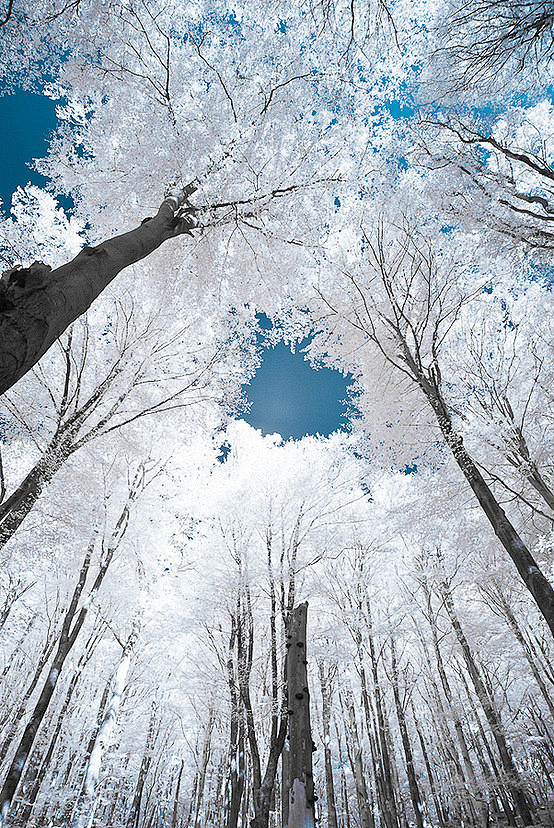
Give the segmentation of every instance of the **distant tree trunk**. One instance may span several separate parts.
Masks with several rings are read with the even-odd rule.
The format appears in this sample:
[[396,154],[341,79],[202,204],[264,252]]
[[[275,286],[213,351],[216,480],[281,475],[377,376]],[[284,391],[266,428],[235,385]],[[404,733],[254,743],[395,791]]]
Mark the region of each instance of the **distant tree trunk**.
[[106,241],[96,247],[83,249],[74,260],[52,271],[47,265],[37,262],[25,269],[13,269],[5,273],[0,280],[0,395],[6,391],[33,367],[72,322],[86,311],[91,304],[120,271],[147,256],[167,240],[184,233],[189,233],[195,222],[192,217],[194,211],[187,202],[187,197],[195,191],[196,187],[189,185],[177,195],[168,196],[163,202],[155,217],[147,219],[136,229]]
[[420,581],[424,593],[426,605],[426,617],[430,627],[433,647],[438,672],[445,699],[452,718],[456,735],[462,758],[465,775],[468,781],[472,800],[468,804],[471,812],[476,808],[482,828],[487,828],[489,821],[489,810],[482,791],[480,790],[475,772],[470,756],[460,716],[454,702],[451,688],[447,677],[439,641],[439,633],[436,614],[433,608],[431,590],[425,577],[421,577]]
[[[272,703],[269,747],[265,770],[262,777],[261,761],[251,700],[249,683],[252,664],[254,641],[254,629],[249,585],[244,580],[241,588],[242,596],[239,595],[242,609],[238,616],[242,621],[237,628],[237,654],[239,669],[239,683],[241,699],[245,714],[247,736],[250,748],[254,817],[251,821],[251,828],[267,828],[271,809],[274,799],[274,789],[279,760],[284,745],[287,728],[287,718],[279,699],[277,663],[277,601],[271,561],[271,531],[267,533],[268,569],[270,592],[270,633],[271,645],[270,652]],[[286,618],[290,618],[294,589],[294,566],[289,576],[289,594]],[[245,797],[243,803],[243,813],[247,803]]]
[[0,765],[4,761],[15,738],[20,724],[25,714],[27,704],[37,686],[45,666],[49,660],[56,644],[56,638],[52,637],[51,639],[47,640],[40,656],[31,681],[17,709],[11,713],[12,717],[8,732],[0,747]]
[[386,828],[396,828],[399,820],[392,775],[391,759],[389,749],[389,735],[390,731],[383,699],[383,695],[379,676],[378,663],[375,646],[371,609],[367,600],[365,616],[367,625],[367,635],[371,664],[371,670],[377,722],[377,737],[379,760],[377,771],[379,775],[377,789],[380,795],[380,809]]
[[398,667],[394,639],[392,636],[390,640],[391,660],[391,674],[393,693],[398,721],[405,758],[405,764],[408,780],[411,800],[417,828],[424,828],[423,818],[422,801],[416,777],[412,750],[408,732],[404,708],[400,694]]
[[133,623],[131,632],[124,646],[119,664],[111,686],[111,696],[98,733],[89,754],[82,791],[77,804],[77,812],[74,822],[75,828],[87,828],[92,824],[96,803],[95,797],[101,766],[103,752],[110,742],[124,691],[132,653],[140,632],[140,616],[136,617]]
[[319,660],[318,665],[322,697],[322,722],[324,749],[325,779],[326,783],[327,817],[328,828],[338,828],[337,819],[333,773],[330,732],[331,706],[333,687],[333,679],[336,673],[336,664],[332,664],[326,671],[324,660]]
[[[554,589],[539,567],[536,561],[510,521],[482,475],[478,465],[466,449],[463,438],[456,430],[446,401],[442,392],[442,379],[435,346],[438,329],[433,330],[433,348],[431,365],[423,357],[428,343],[422,339],[431,333],[434,308],[442,300],[432,295],[427,311],[428,330],[420,330],[421,322],[415,323],[406,318],[407,309],[404,303],[407,297],[399,295],[394,280],[400,265],[389,270],[389,258],[385,250],[385,243],[381,232],[373,252],[373,265],[379,276],[386,291],[391,308],[389,313],[376,312],[387,330],[387,336],[393,337],[395,344],[395,357],[387,355],[376,333],[369,304],[365,304],[371,326],[364,328],[366,334],[381,350],[388,362],[406,373],[421,390],[434,414],[439,429],[445,442],[461,472],[464,476],[497,537],[512,560],[521,578],[532,595],[554,636]],[[404,239],[404,253],[409,257],[416,273],[420,266],[425,270],[428,264],[417,249],[409,256],[410,239]]]
[[521,578],[532,595],[552,634],[554,635],[554,590],[507,516],[484,479],[477,465],[466,449],[462,437],[455,431],[450,414],[436,382],[431,381],[420,372],[417,381],[427,398],[436,416],[438,425],[455,460],[470,486],[498,538],[515,565]]
[[416,731],[419,741],[426,769],[436,814],[437,819],[439,823],[440,828],[446,828],[446,820],[447,818],[440,801],[435,778],[431,765],[428,751],[419,722],[416,716],[412,702],[412,714]]
[[342,812],[341,828],[351,828],[350,815],[350,811],[348,799],[348,793],[345,770],[345,760],[343,757],[341,736],[336,719],[335,720],[335,728],[339,758],[340,768],[340,783]]
[[362,752],[359,737],[353,698],[351,692],[346,692],[346,702],[348,709],[348,729],[344,723],[347,730],[347,750],[355,784],[359,818],[360,828],[375,828],[371,804],[368,794],[363,765]]
[[177,828],[179,824],[179,801],[181,786],[182,777],[185,765],[184,760],[181,760],[181,764],[177,780],[177,783],[174,798],[173,808],[171,822],[171,828]]
[[156,740],[159,729],[159,722],[157,718],[157,704],[154,699],[152,706],[146,741],[138,776],[137,782],[130,809],[125,824],[127,828],[138,828],[140,821],[140,815],[145,784],[148,773],[151,763],[154,744]]
[[237,631],[237,618],[233,615],[231,619],[231,632],[227,665],[227,675],[230,694],[231,708],[229,755],[229,766],[225,804],[227,811],[227,828],[237,828],[244,785],[244,725],[240,703],[240,697],[235,674],[234,655]]
[[310,700],[307,677],[306,640],[306,632],[308,603],[303,603],[294,608],[291,615],[287,644],[287,678],[289,729],[289,778],[288,782],[289,798],[288,828],[314,828],[314,794],[312,764],[313,742],[310,723]]
[[37,759],[33,766],[33,756],[31,760],[31,767],[25,776],[23,784],[25,791],[25,803],[22,810],[18,812],[16,822],[27,825],[44,779],[49,769],[56,745],[64,723],[65,717],[84,668],[92,656],[99,640],[99,636],[94,630],[89,638],[68,686],[62,707],[58,714],[55,726],[49,740],[47,749],[41,761]]
[[[86,602],[78,609],[79,604],[87,579],[98,533],[95,530],[89,544],[70,603],[64,617],[60,635],[47,678],[19,743],[0,794],[0,828],[4,825],[13,798],[23,773],[37,734],[52,698],[63,665],[76,640],[88,614],[90,602]],[[103,545],[99,568],[89,592],[89,597],[96,595],[102,584],[115,552],[127,529],[129,518],[130,506],[142,489],[144,482],[144,468],[140,466],[130,487],[127,499],[110,537],[109,542]]]
[[527,641],[511,607],[507,597],[503,592],[498,583],[494,583],[494,604],[501,612],[517,640],[521,646],[533,676],[535,679],[552,717],[554,720],[554,702],[548,690],[533,653]]
[[211,742],[213,729],[215,721],[215,714],[213,709],[209,709],[208,720],[204,740],[196,788],[195,814],[194,819],[194,827],[198,828],[203,820],[200,819],[202,805],[204,797],[206,777],[211,751]]
[[[36,704],[18,745],[16,751],[0,794],[0,828],[4,825],[14,795],[22,775],[36,736],[46,713],[64,663],[77,638],[89,610],[85,605],[77,612],[79,600],[84,589],[96,539],[96,532],[90,543],[68,608],[65,615],[57,648],[50,666],[47,680],[43,686]],[[105,574],[107,566],[97,575],[94,587],[98,588]]]
[[513,760],[511,751],[507,741],[501,719],[495,704],[484,684],[474,659],[473,654],[455,611],[451,592],[447,582],[442,582],[440,589],[446,609],[460,646],[468,672],[497,746],[507,783],[517,812],[525,826],[534,824],[529,801],[525,792],[524,786]]

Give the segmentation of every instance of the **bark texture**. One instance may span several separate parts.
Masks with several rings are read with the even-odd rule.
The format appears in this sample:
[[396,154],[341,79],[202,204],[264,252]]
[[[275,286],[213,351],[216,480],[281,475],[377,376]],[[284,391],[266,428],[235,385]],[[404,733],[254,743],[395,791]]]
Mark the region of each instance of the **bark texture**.
[[294,608],[289,629],[287,662],[289,732],[289,801],[288,828],[313,828],[315,823],[314,814],[314,797],[312,763],[313,744],[310,725],[310,705],[307,681],[306,641],[307,603],[303,603]]
[[190,231],[195,224],[194,210],[186,200],[197,187],[189,185],[177,194],[166,197],[155,217],[144,220],[140,226],[131,231],[108,240],[95,247],[86,247],[70,262],[54,270],[39,261],[26,268],[16,268],[5,272],[0,280],[0,394],[5,392],[32,368],[71,323],[86,311],[97,297],[121,270],[146,257],[168,239]]

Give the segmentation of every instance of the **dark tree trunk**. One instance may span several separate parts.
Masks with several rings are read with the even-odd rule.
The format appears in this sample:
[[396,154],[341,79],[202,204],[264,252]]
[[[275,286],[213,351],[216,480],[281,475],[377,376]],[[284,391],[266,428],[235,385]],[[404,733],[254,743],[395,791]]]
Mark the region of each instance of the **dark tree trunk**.
[[391,672],[393,692],[397,716],[406,763],[406,771],[408,779],[411,800],[417,828],[424,828],[421,796],[417,782],[411,745],[408,732],[404,708],[400,695],[398,668],[394,640],[392,637],[390,641],[391,653]]
[[153,749],[159,730],[159,723],[157,720],[157,705],[154,701],[152,708],[147,736],[136,786],[130,810],[125,824],[127,828],[138,828],[139,822],[145,783],[151,763]]
[[498,751],[506,778],[506,783],[512,797],[517,812],[525,826],[534,824],[530,804],[522,781],[513,760],[511,750],[508,744],[500,716],[495,704],[484,683],[476,664],[470,647],[454,608],[452,596],[448,585],[443,581],[441,588],[444,604],[461,648],[465,663],[475,691],[493,735]]
[[554,589],[539,567],[537,563],[503,510],[478,469],[477,465],[467,451],[462,438],[455,430],[448,410],[436,383],[431,382],[419,372],[418,383],[425,394],[436,416],[438,425],[455,460],[470,486],[498,538],[515,565],[521,578],[532,595],[554,636]]
[[0,281],[0,394],[6,391],[34,366],[70,324],[87,310],[91,304],[120,271],[146,257],[168,239],[189,231],[194,225],[191,208],[187,206],[187,198],[196,188],[189,184],[180,194],[166,198],[155,217],[147,219],[136,229],[108,240],[93,248],[86,247],[70,262],[52,271],[48,266],[35,262],[30,268],[7,271]]
[[307,611],[308,604],[304,603],[294,608],[291,615],[287,644],[287,674],[289,733],[289,801],[288,828],[311,828],[315,825],[314,812],[314,796],[312,762],[313,743],[310,722],[310,699],[307,680],[306,637]]

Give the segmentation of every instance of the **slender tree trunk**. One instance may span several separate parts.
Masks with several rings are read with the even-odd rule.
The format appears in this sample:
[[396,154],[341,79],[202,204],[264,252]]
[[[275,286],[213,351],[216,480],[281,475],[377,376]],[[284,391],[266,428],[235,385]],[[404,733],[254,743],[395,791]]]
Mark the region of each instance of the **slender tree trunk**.
[[4,393],[38,361],[71,323],[88,309],[91,304],[120,271],[147,256],[168,239],[189,231],[193,224],[191,208],[187,209],[187,198],[196,188],[190,184],[180,194],[166,198],[155,217],[146,220],[136,229],[106,241],[96,247],[83,249],[73,261],[54,270],[36,261],[30,268],[8,271],[0,280],[0,394]]
[[[465,774],[469,784],[472,801],[466,804],[473,813],[475,804],[482,828],[487,828],[489,821],[489,812],[488,805],[478,784],[474,768],[470,758],[469,752],[460,716],[454,702],[450,684],[448,680],[440,647],[438,627],[436,614],[433,608],[431,591],[425,578],[421,578],[420,582],[423,588],[426,604],[426,616],[430,627],[437,668],[445,699],[453,721],[455,732],[463,762]],[[464,782],[463,775],[460,776]]]
[[179,801],[181,786],[182,777],[184,769],[184,760],[181,760],[180,770],[178,775],[176,788],[174,798],[171,823],[171,828],[178,828],[179,822]]
[[350,815],[350,811],[348,799],[348,790],[346,781],[345,766],[345,761],[342,750],[342,742],[340,733],[336,719],[335,720],[335,728],[339,758],[340,768],[340,784],[342,811],[341,828],[351,828]]
[[140,632],[140,618],[138,615],[133,623],[131,632],[123,649],[119,665],[112,683],[111,697],[101,725],[88,759],[83,787],[77,806],[77,813],[74,822],[75,828],[88,828],[92,825],[96,804],[95,796],[100,772],[103,752],[110,743],[124,690],[132,653]]
[[[210,709],[204,741],[200,766],[198,775],[198,779],[194,823],[195,828],[199,828],[201,822],[200,818],[205,789],[206,776],[211,752],[211,742],[213,729],[215,721],[215,714],[213,709]],[[128,822],[128,828],[131,828],[130,824]]]
[[428,751],[419,722],[416,716],[415,711],[412,704],[412,714],[416,731],[419,741],[426,769],[436,814],[437,819],[439,823],[440,828],[446,828],[445,815],[442,805],[439,799],[435,778],[431,765]]
[[359,738],[354,703],[351,693],[348,692],[346,699],[349,717],[349,723],[347,741],[347,749],[350,763],[355,783],[359,816],[360,828],[375,828],[371,803],[368,795],[364,772],[363,764],[362,751]]
[[441,585],[441,591],[446,609],[460,645],[466,666],[476,693],[496,743],[508,786],[517,812],[525,826],[534,824],[531,809],[526,795],[524,786],[514,763],[511,752],[506,739],[499,713],[490,695],[487,691],[476,664],[470,647],[454,608],[451,591],[444,581]]
[[521,578],[532,595],[552,634],[554,635],[554,590],[498,502],[482,476],[476,464],[467,451],[462,438],[455,430],[448,410],[436,383],[432,383],[419,372],[418,383],[425,394],[436,416],[439,427],[446,443],[450,449],[455,460],[470,486],[498,538],[515,565]]
[[[4,825],[13,798],[40,727],[55,689],[62,667],[80,632],[88,611],[86,606],[77,611],[79,601],[86,582],[96,539],[96,532],[90,543],[68,608],[65,615],[59,640],[49,671],[47,679],[43,686],[30,718],[20,740],[0,794],[0,828]],[[94,586],[98,588],[106,571],[107,566],[98,574]]]
[[16,711],[12,713],[12,720],[7,734],[0,747],[0,765],[4,761],[14,740],[21,722],[25,714],[27,704],[37,686],[45,666],[49,660],[56,644],[56,639],[54,638],[46,642],[38,662],[32,679]]
[[98,642],[99,638],[93,631],[87,643],[69,684],[63,704],[59,714],[45,754],[41,762],[37,762],[35,768],[31,768],[31,773],[26,774],[23,784],[25,788],[25,804],[17,819],[22,825],[27,825],[33,808],[45,777],[50,767],[55,748],[64,723],[65,717],[84,668],[90,659]]
[[336,666],[334,663],[326,672],[324,663],[321,659],[318,664],[322,697],[322,723],[324,746],[324,755],[326,790],[327,810],[327,822],[328,828],[338,828],[337,823],[337,818],[331,749],[330,728],[331,713],[332,689],[332,684],[333,678],[336,672]]
[[143,796],[146,779],[151,764],[153,749],[159,729],[159,723],[157,719],[157,702],[153,701],[146,741],[136,786],[128,816],[125,824],[127,828],[138,828],[140,817]]
[[416,777],[412,750],[408,732],[404,709],[400,695],[398,668],[394,640],[391,636],[390,642],[391,656],[391,675],[393,691],[398,722],[404,751],[406,766],[406,770],[414,815],[417,828],[424,828],[422,802],[421,795]]
[[554,702],[548,690],[532,652],[509,603],[505,595],[496,583],[495,588],[496,595],[500,609],[515,637],[521,646],[532,673],[551,714],[554,720]]
[[372,620],[369,602],[366,603],[366,618],[372,679],[378,730],[377,737],[379,752],[379,782],[378,787],[381,791],[381,805],[380,809],[386,828],[397,828],[399,819],[394,784],[393,786],[391,759],[389,749],[389,738],[390,730],[383,698],[383,694],[379,677],[378,663],[376,653]]

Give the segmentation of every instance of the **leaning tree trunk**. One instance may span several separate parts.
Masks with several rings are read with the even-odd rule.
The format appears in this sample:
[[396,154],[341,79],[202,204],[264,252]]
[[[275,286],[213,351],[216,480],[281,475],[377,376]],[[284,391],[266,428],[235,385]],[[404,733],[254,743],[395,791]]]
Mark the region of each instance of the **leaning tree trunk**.
[[287,646],[287,673],[289,732],[289,776],[288,783],[289,795],[288,828],[315,828],[312,760],[313,743],[310,724],[310,700],[307,679],[306,641],[307,603],[303,603],[294,608],[291,615]]
[[[89,545],[70,604],[66,612],[58,644],[47,677],[30,718],[21,737],[0,794],[0,828],[4,825],[15,793],[18,786],[38,732],[53,696],[62,667],[77,638],[85,620],[88,610],[87,606],[83,606],[78,612],[78,604],[85,585],[96,538],[96,532]],[[98,589],[106,569],[97,576],[95,587]]]
[[147,219],[136,229],[108,240],[95,247],[85,247],[74,260],[54,270],[37,261],[27,269],[13,269],[5,273],[0,280],[0,394],[5,392],[32,368],[71,323],[88,309],[91,304],[121,270],[146,257],[168,239],[190,231],[195,224],[193,217],[194,210],[186,200],[197,188],[193,185],[189,185],[179,192],[166,197],[156,215]]
[[525,826],[533,824],[533,819],[530,805],[523,782],[513,760],[512,754],[506,738],[500,715],[492,698],[486,688],[476,664],[470,647],[455,610],[451,593],[447,583],[443,582],[440,587],[445,607],[459,643],[469,675],[497,746],[502,765],[506,778],[506,782],[514,803],[517,812]]
[[425,394],[434,412],[443,437],[460,469],[468,482],[499,540],[515,565],[521,578],[532,595],[554,636],[554,590],[507,516],[484,479],[477,465],[466,449],[462,438],[455,430],[445,402],[436,382],[431,383],[428,379],[420,376],[418,383]]
[[89,754],[82,791],[77,804],[76,815],[74,822],[75,828],[87,828],[92,825],[96,804],[96,794],[104,749],[110,744],[126,682],[132,653],[140,632],[140,615],[137,615],[133,623],[131,632],[124,646],[119,664],[112,683],[111,696],[92,749]]
[[482,475],[477,464],[466,449],[463,438],[455,429],[448,407],[441,390],[441,375],[436,359],[432,367],[425,367],[418,351],[411,348],[401,325],[385,320],[385,322],[393,332],[398,344],[399,358],[406,368],[407,372],[422,391],[435,415],[436,421],[445,442],[451,452],[453,457],[468,483],[500,542],[514,563],[521,578],[532,595],[554,636],[554,589],[539,567],[536,561],[510,521]]

